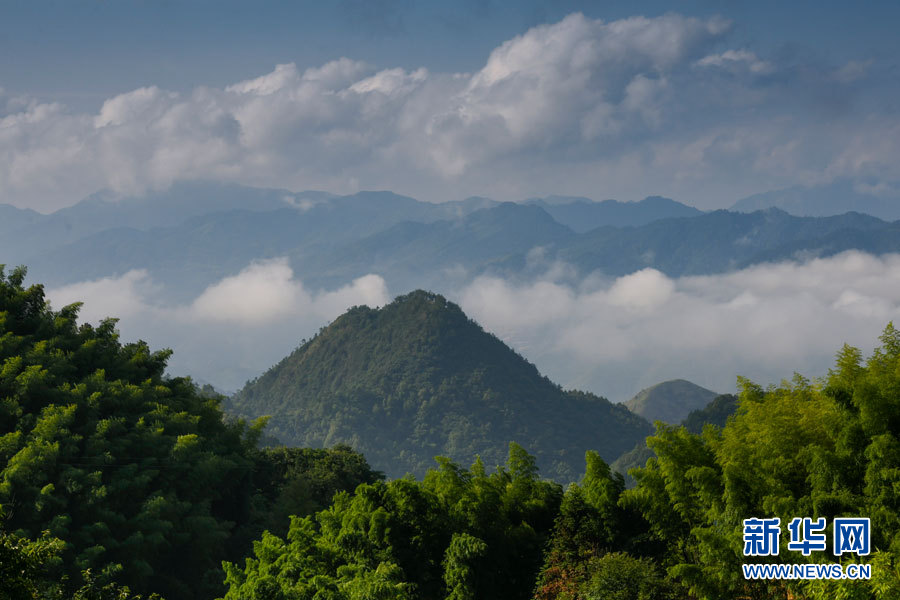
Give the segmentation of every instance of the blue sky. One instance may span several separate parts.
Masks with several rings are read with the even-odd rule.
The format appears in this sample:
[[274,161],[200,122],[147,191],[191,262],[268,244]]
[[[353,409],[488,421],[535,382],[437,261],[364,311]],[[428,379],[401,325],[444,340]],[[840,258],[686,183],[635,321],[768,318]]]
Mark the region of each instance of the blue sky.
[[[342,0],[337,2],[135,1],[4,1],[0,2],[0,116],[7,131],[0,138],[0,194],[5,202],[46,211],[67,205],[102,187],[133,193],[190,178],[231,180],[246,184],[343,192],[381,187],[436,201],[479,194],[507,200],[556,193],[631,200],[658,193],[704,208],[728,206],[742,196],[795,185],[826,185],[839,178],[886,195],[897,194],[900,58],[900,4],[893,2],[620,2],[435,2]],[[346,56],[340,76],[317,88],[305,85],[303,75]],[[290,65],[291,72],[280,71],[279,90],[234,92],[235,85],[277,73],[275,65]],[[394,74],[391,87],[352,86],[379,74]],[[573,72],[570,53],[590,47],[585,64]],[[484,76],[492,58],[505,74],[500,80]],[[544,61],[543,50],[522,54],[529,44],[545,44],[554,57]],[[343,100],[333,111],[318,104],[334,96]],[[636,29],[618,39],[616,23]],[[114,120],[99,117],[104,107],[119,114]],[[504,59],[501,49],[519,43]]]
[[98,106],[109,95],[148,85],[184,90],[197,85],[221,86],[257,75],[280,63],[293,62],[302,67],[315,66],[342,56],[369,61],[379,67],[427,68],[440,71],[471,71],[480,68],[489,52],[500,43],[539,24],[557,21],[573,11],[609,21],[635,15],[656,16],[671,12],[697,16],[721,15],[735,22],[732,42],[766,54],[805,55],[823,60],[839,61],[875,59],[895,62],[900,54],[900,37],[895,34],[900,18],[900,4],[893,2],[864,3],[800,1],[719,2],[699,0],[679,2],[625,2],[545,1],[495,2],[488,0],[463,0],[458,2],[386,0],[318,2],[210,0],[174,1],[95,0],[21,1],[3,0],[0,30],[0,83],[10,92],[72,101],[77,106]]

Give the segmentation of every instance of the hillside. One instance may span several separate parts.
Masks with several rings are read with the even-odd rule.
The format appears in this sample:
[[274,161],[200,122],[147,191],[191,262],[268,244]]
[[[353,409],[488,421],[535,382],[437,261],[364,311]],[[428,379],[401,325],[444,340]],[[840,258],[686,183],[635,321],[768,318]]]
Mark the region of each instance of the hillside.
[[691,411],[703,409],[719,394],[685,380],[678,379],[660,383],[643,390],[623,404],[630,410],[651,422],[658,420],[671,424],[680,423]]
[[454,304],[435,294],[417,290],[380,309],[354,307],[233,397],[231,410],[241,415],[272,415],[268,431],[289,445],[320,447],[346,442],[363,453],[374,467],[395,478],[409,471],[420,476],[439,454],[468,465],[478,453],[488,467],[504,462],[510,440],[518,442],[535,455],[542,475],[562,481],[576,480],[583,471],[585,450],[595,449],[609,462],[650,433],[650,424],[622,407],[590,394],[564,391],[538,372],[536,368],[470,319]]

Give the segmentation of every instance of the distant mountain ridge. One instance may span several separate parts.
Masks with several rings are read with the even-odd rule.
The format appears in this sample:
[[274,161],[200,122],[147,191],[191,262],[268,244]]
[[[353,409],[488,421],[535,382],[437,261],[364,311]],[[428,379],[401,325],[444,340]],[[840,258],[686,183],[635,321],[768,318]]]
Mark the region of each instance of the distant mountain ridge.
[[659,196],[651,196],[637,202],[622,202],[610,199],[597,202],[581,197],[549,196],[551,197],[530,199],[525,203],[539,206],[548,212],[554,219],[578,233],[582,233],[604,226],[620,227],[645,225],[660,219],[697,216],[704,213],[693,207]]
[[0,204],[0,264],[28,265],[30,274],[51,288],[143,269],[158,284],[159,302],[189,302],[209,286],[259,260],[285,256],[294,272],[309,289],[337,289],[366,274],[380,275],[395,293],[423,287],[450,294],[483,275],[523,281],[543,276],[548,270],[563,264],[573,276],[584,277],[596,272],[614,278],[652,267],[671,277],[723,273],[766,262],[826,257],[851,249],[878,254],[900,251],[900,225],[855,212],[826,217],[795,217],[775,207],[747,214],[723,210],[704,212],[665,198],[649,197],[639,202],[593,201],[586,198],[554,196],[517,203],[503,203],[479,196],[437,205],[387,191],[365,191],[343,197],[319,191],[302,192],[191,182],[137,199],[102,192],[49,216]]
[[382,309],[355,307],[321,330],[319,334],[232,397],[230,411],[248,417],[271,415],[268,430],[286,444],[317,447],[346,442],[363,453],[374,467],[398,478],[408,471],[420,476],[437,455],[448,456],[461,464],[471,463],[477,453],[490,466],[503,463],[509,441],[516,441],[535,455],[542,474],[564,482],[577,480],[583,468],[585,450],[595,449],[609,462],[650,433],[650,424],[621,406],[591,394],[564,391],[538,372],[535,367],[468,318],[458,306],[433,293],[418,291],[400,297]]
[[[121,274],[131,269],[146,269],[155,280],[166,281],[178,298],[191,298],[224,276],[234,274],[255,260],[287,255],[294,270],[313,288],[334,288],[370,272],[383,276],[391,289],[402,290],[425,286],[447,293],[480,274],[508,277],[533,277],[554,262],[572,266],[582,276],[595,271],[618,277],[650,266],[672,277],[721,273],[765,262],[825,257],[853,248],[877,254],[900,251],[900,225],[853,213],[825,218],[795,217],[776,209],[747,214],[718,211],[697,216],[657,220],[639,227],[602,227],[580,234],[557,222],[540,206],[505,203],[466,212],[473,206],[428,204],[388,196],[386,200],[358,196],[336,199],[304,211],[289,207],[267,212],[237,210],[194,217],[180,225],[143,231],[123,228],[107,230],[49,249],[43,241],[42,253],[23,257],[21,251],[3,254],[6,264],[28,264],[33,274],[51,286]],[[534,249],[539,249],[540,262],[531,260]],[[407,208],[386,209],[389,204]]]
[[[728,272],[764,262],[829,256],[852,247],[865,251],[875,248],[867,241],[872,233],[881,233],[880,249],[900,250],[900,230],[895,225],[867,215],[852,213],[829,217],[797,217],[775,208],[748,214],[720,210],[688,218],[661,219],[639,227],[601,227],[572,238],[568,243],[548,250],[548,256],[574,266],[582,273],[600,270],[609,275],[625,275],[647,267],[655,268],[673,277]],[[852,238],[853,244],[842,243]]]
[[814,186],[797,186],[755,194],[739,200],[730,209],[734,211],[748,213],[769,208],[776,207],[793,215],[818,217],[838,215],[850,212],[864,213],[888,221],[900,220],[900,192],[876,195],[875,190],[868,190],[849,180],[838,180],[830,184]]

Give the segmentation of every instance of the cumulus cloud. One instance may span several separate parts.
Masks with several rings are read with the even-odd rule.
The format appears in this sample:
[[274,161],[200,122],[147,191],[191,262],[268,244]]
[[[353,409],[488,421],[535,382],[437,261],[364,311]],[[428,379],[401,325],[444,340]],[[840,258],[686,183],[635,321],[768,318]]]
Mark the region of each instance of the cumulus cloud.
[[311,304],[311,298],[300,282],[293,279],[293,272],[285,259],[254,264],[234,276],[228,277],[209,287],[191,304],[191,312],[199,318],[228,322],[256,323],[285,318],[302,306]]
[[155,348],[169,347],[176,351],[169,365],[171,372],[181,375],[189,374],[204,382],[211,382],[227,390],[236,390],[248,379],[256,376],[285,356],[304,339],[354,305],[382,306],[390,299],[385,281],[377,275],[365,275],[335,290],[307,290],[295,276],[284,258],[253,263],[234,276],[229,276],[210,286],[190,303],[179,305],[164,304],[158,301],[161,284],[152,280],[144,270],[134,270],[121,276],[88,281],[48,290],[47,295],[55,309],[74,302],[83,302],[80,319],[93,323],[111,316],[119,318],[119,326],[124,340],[144,339]]
[[877,66],[865,61],[827,67],[779,62],[746,48],[728,48],[729,23],[717,18],[700,19],[671,14],[653,18],[635,17],[606,22],[575,13],[561,21],[532,28],[495,48],[475,73],[435,73],[426,69],[376,68],[348,57],[301,71],[292,63],[278,65],[269,73],[220,88],[201,87],[180,94],[151,85],[108,98],[96,114],[76,113],[61,104],[10,98],[0,116],[0,197],[6,202],[46,210],[70,204],[104,186],[125,193],[164,188],[178,179],[210,179],[293,189],[326,189],[339,193],[388,188],[437,201],[484,193],[507,200],[553,193],[617,196],[627,200],[658,192],[706,205],[725,205],[752,192],[855,176],[870,181],[900,178],[899,118],[882,95],[892,92],[890,85],[875,85]]
[[672,378],[686,378],[720,392],[734,391],[736,375],[748,376],[763,385],[791,377],[794,370],[810,377],[826,375],[835,354],[845,342],[871,351],[887,321],[900,319],[900,255],[878,257],[850,251],[829,259],[761,265],[728,274],[672,279],[650,268],[610,281],[591,277],[575,284],[543,279],[524,284],[493,278],[477,278],[460,293],[459,300],[469,315],[522,352],[553,379],[568,387],[587,389],[623,401],[644,387]]
[[493,50],[484,68],[470,78],[464,90],[452,97],[450,109],[436,113],[427,129],[432,158],[449,175],[459,175],[471,164],[526,147],[550,148],[563,144],[584,146],[588,155],[597,153],[591,143],[599,138],[619,134],[629,125],[640,126],[646,115],[659,113],[659,89],[665,86],[665,74],[688,57],[692,57],[720,37],[729,26],[719,19],[701,20],[672,15],[651,19],[636,17],[608,23],[573,14],[556,24],[536,27]]
[[55,308],[78,302],[83,304],[80,313],[81,320],[95,323],[108,317],[128,319],[144,314],[152,310],[146,299],[153,294],[155,286],[145,270],[132,270],[120,277],[106,278],[72,284],[50,290],[46,293]]

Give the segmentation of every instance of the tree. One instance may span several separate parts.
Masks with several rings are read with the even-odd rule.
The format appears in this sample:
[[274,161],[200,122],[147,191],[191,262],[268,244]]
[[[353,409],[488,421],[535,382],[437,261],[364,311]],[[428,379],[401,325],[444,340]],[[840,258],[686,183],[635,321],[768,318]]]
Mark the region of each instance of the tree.
[[345,600],[352,598],[484,598],[511,600],[528,597],[561,495],[558,484],[538,480],[532,458],[520,447],[512,444],[507,465],[488,476],[479,460],[468,472],[444,458],[438,458],[439,468],[430,470],[420,483],[411,478],[361,485],[352,493],[336,493],[332,505],[311,518],[293,518],[285,541],[267,532],[254,546],[254,556],[247,559],[243,568],[228,562],[225,566],[228,590],[224,600],[295,600],[324,597]]
[[142,592],[162,591],[172,600],[212,595],[219,586],[219,563],[228,556],[227,544],[236,522],[248,522],[256,440],[261,427],[223,419],[219,397],[200,394],[189,378],[167,378],[164,373],[170,350],[153,351],[142,341],[121,345],[112,318],[94,326],[77,323],[79,303],[51,311],[40,285],[24,286],[25,270],[20,267],[7,276],[0,268],[0,503],[6,514],[6,527],[22,538],[41,539],[44,531],[62,542],[50,576],[68,582],[67,593],[74,593],[82,572],[88,569],[97,576],[94,587],[99,590],[116,580]]

